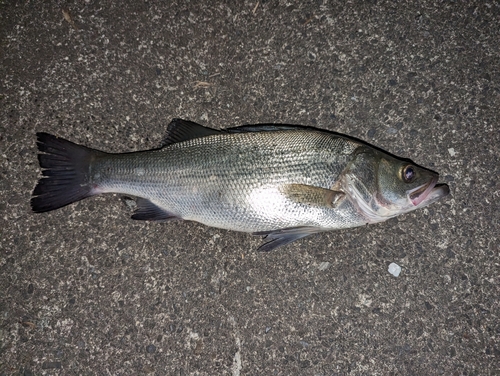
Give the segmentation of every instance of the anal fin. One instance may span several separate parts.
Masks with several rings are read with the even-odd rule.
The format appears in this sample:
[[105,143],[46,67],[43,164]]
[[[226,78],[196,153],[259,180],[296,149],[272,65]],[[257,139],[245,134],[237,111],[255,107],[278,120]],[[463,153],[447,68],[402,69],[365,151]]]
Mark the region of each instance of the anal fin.
[[165,221],[179,219],[183,219],[176,215],[165,210],[160,207],[149,200],[144,198],[139,197],[136,201],[137,206],[131,218],[135,220],[160,221]]

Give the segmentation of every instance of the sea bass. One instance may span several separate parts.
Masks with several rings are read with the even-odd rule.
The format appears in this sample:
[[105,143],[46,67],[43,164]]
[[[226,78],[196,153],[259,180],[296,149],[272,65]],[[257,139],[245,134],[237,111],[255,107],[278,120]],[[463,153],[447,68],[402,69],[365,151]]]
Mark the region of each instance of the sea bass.
[[164,221],[176,219],[196,221],[209,226],[251,233],[265,237],[267,241],[258,250],[269,251],[314,233],[375,223],[424,207],[448,195],[448,185],[437,184],[439,175],[408,160],[397,158],[363,142],[338,134],[307,127],[280,125],[266,125],[244,126],[222,130],[210,129],[189,121],[174,119],[169,125],[163,147],[153,150],[120,154],[112,154],[88,148],[46,133],[38,133],[39,161],[43,176],[34,189],[31,205],[34,212],[51,211],[85,198],[103,193],[118,193],[137,197],[137,206],[132,218],[138,220]]

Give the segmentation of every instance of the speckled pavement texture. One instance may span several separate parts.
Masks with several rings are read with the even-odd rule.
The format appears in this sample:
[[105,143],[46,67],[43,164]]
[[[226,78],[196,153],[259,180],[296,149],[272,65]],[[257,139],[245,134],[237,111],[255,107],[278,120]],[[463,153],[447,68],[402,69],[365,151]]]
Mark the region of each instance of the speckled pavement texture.
[[[48,2],[0,1],[0,375],[500,375],[499,161],[500,151],[500,3],[496,1],[307,1],[216,2],[212,1],[94,1]],[[125,152],[158,147],[172,117],[184,118],[217,128],[263,122],[303,124],[349,134],[438,171],[453,193],[448,199],[382,224],[312,236],[267,254],[255,252],[261,240],[246,234],[209,228],[195,223],[145,223],[129,220],[131,210],[117,194],[95,197],[47,214],[32,214],[28,200],[40,174],[36,156],[35,133],[43,130],[104,151]],[[386,270],[392,261],[403,267],[396,279]]]

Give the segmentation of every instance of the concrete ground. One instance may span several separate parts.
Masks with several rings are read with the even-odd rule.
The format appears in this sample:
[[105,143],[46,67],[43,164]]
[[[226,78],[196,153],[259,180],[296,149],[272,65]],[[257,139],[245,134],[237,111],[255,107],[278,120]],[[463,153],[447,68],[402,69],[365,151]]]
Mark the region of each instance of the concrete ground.
[[[0,375],[500,375],[499,159],[500,149],[500,5],[498,1],[239,1],[51,1],[0,1],[0,213]],[[43,130],[104,151],[125,152],[158,147],[172,117],[190,119],[215,128],[262,122],[302,124],[349,134],[438,171],[453,193],[446,200],[382,224],[312,236],[267,254],[255,252],[261,240],[246,234],[210,228],[194,223],[147,223],[129,220],[130,209],[118,195],[95,197],[47,214],[32,214],[28,200],[40,174],[36,156],[35,133]],[[386,270],[392,261],[403,267],[396,279]]]

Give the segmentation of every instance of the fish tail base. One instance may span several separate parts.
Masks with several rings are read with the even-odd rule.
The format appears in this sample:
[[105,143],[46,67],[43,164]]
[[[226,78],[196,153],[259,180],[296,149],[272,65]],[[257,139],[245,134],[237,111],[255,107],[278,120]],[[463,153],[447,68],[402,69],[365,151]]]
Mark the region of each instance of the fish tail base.
[[39,164],[42,169],[42,173],[43,177],[39,180],[33,192],[31,200],[31,206],[33,211],[39,213],[54,210],[99,193],[97,189],[90,183],[90,163],[95,156],[103,153],[52,135],[47,133],[37,133],[37,142],[38,150],[43,153],[38,155]]

